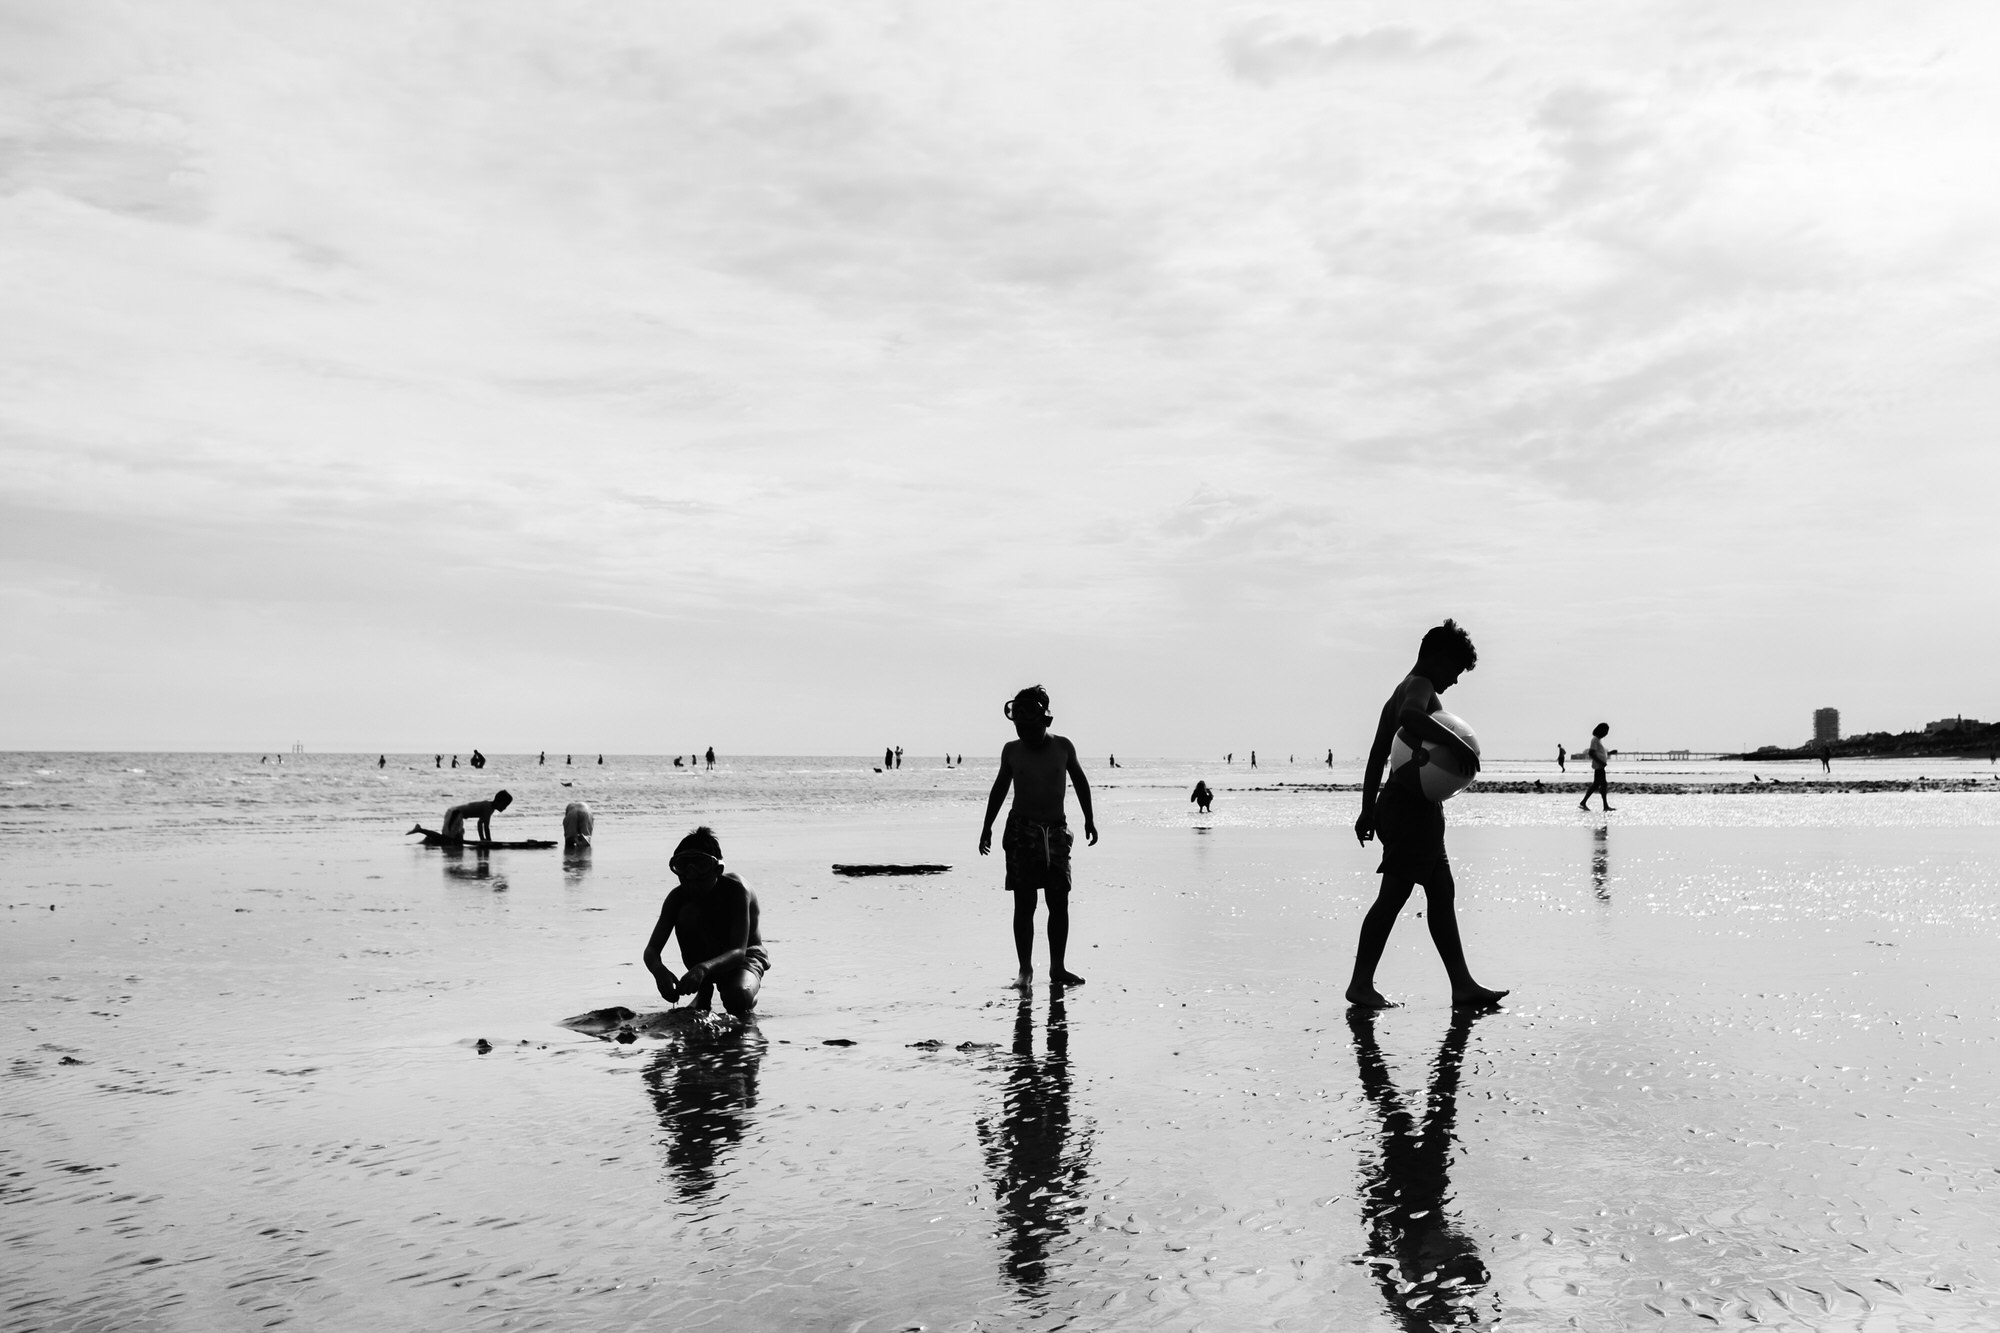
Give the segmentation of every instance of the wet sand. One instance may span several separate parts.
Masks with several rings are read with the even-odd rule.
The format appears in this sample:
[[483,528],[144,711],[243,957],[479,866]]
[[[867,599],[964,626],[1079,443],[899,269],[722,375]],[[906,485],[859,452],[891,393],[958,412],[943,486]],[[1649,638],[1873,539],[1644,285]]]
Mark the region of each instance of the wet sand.
[[[1072,965],[1091,980],[1063,997],[1015,995],[999,864],[973,854],[978,804],[845,809],[710,808],[600,821],[596,851],[449,855],[397,845],[394,828],[324,828],[295,843],[254,830],[110,851],[9,843],[0,939],[8,986],[0,1329],[348,1327],[829,1329],[1764,1327],[1855,1330],[2000,1328],[1995,1130],[2000,801],[1989,794],[1887,792],[1770,798],[1634,795],[1611,823],[1504,792],[1472,793],[1450,807],[1468,953],[1482,981],[1516,989],[1502,1012],[1455,1022],[1415,903],[1391,944],[1381,985],[1408,1005],[1357,1027],[1339,999],[1375,860],[1345,833],[1351,797],[1223,789],[1214,817],[1196,820],[1180,792],[1125,771],[1101,799],[1104,844],[1078,853]],[[673,837],[697,815],[717,820],[733,867],[760,893],[774,964],[756,1028],[657,1020],[622,1043],[560,1026],[591,1009],[664,1010],[637,962]],[[835,877],[832,862],[950,863],[922,879]]]

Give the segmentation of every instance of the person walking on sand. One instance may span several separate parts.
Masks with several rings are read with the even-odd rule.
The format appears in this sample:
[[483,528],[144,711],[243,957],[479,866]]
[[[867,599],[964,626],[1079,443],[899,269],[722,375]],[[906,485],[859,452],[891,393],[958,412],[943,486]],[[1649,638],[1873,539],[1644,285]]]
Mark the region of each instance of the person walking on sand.
[[1408,762],[1381,781],[1395,734],[1401,729],[1415,754],[1421,755],[1426,741],[1449,751],[1456,765],[1472,775],[1479,771],[1479,756],[1464,740],[1430,716],[1441,709],[1440,695],[1476,665],[1477,652],[1467,632],[1449,619],[1424,634],[1417,661],[1383,706],[1363,774],[1362,808],[1353,828],[1362,845],[1379,835],[1382,843],[1381,886],[1361,925],[1353,971],[1345,996],[1350,1004],[1369,1009],[1393,1007],[1375,988],[1374,974],[1396,920],[1416,884],[1425,886],[1429,932],[1448,974],[1455,1008],[1492,1005],[1509,992],[1482,987],[1472,976],[1464,956],[1455,914],[1455,884],[1444,842],[1445,821],[1442,806],[1423,795],[1417,763]]
[[386,767],[386,756],[381,754],[378,758],[378,770]]
[[1557,760],[1559,772],[1566,772],[1566,763],[1567,753],[1565,745],[1559,742],[1557,749]]
[[1204,780],[1198,780],[1189,798],[1191,802],[1196,803],[1200,814],[1208,814],[1213,798],[1213,793]]
[[[685,995],[694,995],[693,1009],[706,1013],[717,995],[730,1015],[742,1018],[754,1012],[763,975],[771,966],[759,933],[759,901],[738,876],[725,870],[718,838],[708,826],[700,826],[681,840],[668,864],[679,882],[668,894],[641,957],[662,997],[672,1002]],[[669,935],[677,935],[685,970],[678,978],[661,960]]]
[[712,770],[715,765],[715,752],[712,746],[707,748],[705,756],[705,768]]
[[1011,785],[1015,795],[1001,839],[1006,865],[1005,887],[1014,894],[1013,931],[1019,969],[1016,985],[1025,990],[1033,981],[1032,952],[1037,889],[1045,894],[1048,907],[1047,930],[1052,987],[1083,984],[1084,979],[1065,968],[1069,930],[1070,852],[1074,840],[1067,827],[1064,806],[1065,780],[1075,788],[1089,846],[1098,841],[1089,785],[1072,742],[1047,730],[1053,720],[1048,693],[1038,684],[1020,691],[1002,710],[1015,726],[1018,739],[1005,743],[979,838],[979,854],[989,855],[994,823]]
[[1592,794],[1599,795],[1603,811],[1610,812],[1613,808],[1608,805],[1608,757],[1617,751],[1607,751],[1603,742],[1610,729],[1608,723],[1600,722],[1593,730],[1593,738],[1588,748],[1588,756],[1592,766],[1593,774],[1591,784],[1580,804],[1580,809],[1588,810],[1588,802]]

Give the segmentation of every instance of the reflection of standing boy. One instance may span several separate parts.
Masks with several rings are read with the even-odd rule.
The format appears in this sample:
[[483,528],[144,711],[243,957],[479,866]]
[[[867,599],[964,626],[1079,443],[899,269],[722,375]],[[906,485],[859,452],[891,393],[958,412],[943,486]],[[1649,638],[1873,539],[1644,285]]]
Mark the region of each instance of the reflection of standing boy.
[[[1433,743],[1449,754],[1454,765],[1473,775],[1479,771],[1479,757],[1464,740],[1430,716],[1441,709],[1440,695],[1476,664],[1477,652],[1465,631],[1450,620],[1424,634],[1417,661],[1383,707],[1363,775],[1363,807],[1353,829],[1363,845],[1379,834],[1383,850],[1380,889],[1362,924],[1347,1000],[1366,1009],[1391,1007],[1374,986],[1374,974],[1398,914],[1418,882],[1426,888],[1429,931],[1450,978],[1454,1006],[1490,1005],[1508,992],[1483,988],[1473,979],[1466,964],[1455,918],[1455,884],[1446,854],[1442,805],[1423,795],[1417,758],[1426,754],[1422,743]],[[1414,758],[1380,781],[1397,730],[1406,733]]]
[[1592,793],[1599,796],[1603,810],[1607,812],[1613,809],[1608,803],[1608,757],[1611,752],[1605,748],[1604,739],[1610,729],[1607,723],[1600,722],[1593,730],[1593,738],[1587,751],[1593,770],[1592,782],[1580,804],[1580,809],[1588,810],[1588,802]]
[[1065,957],[1069,928],[1070,850],[1073,839],[1067,828],[1064,807],[1065,779],[1075,787],[1089,845],[1098,841],[1089,786],[1070,740],[1050,733],[1050,698],[1040,685],[1021,690],[1003,710],[1016,727],[1018,739],[1004,745],[980,837],[979,854],[989,855],[993,825],[1011,785],[1015,796],[1002,837],[1007,887],[1015,896],[1013,927],[1019,967],[1018,985],[1032,984],[1032,943],[1037,888],[1045,892],[1048,905],[1048,934],[1052,986],[1082,984],[1084,979],[1066,970]]

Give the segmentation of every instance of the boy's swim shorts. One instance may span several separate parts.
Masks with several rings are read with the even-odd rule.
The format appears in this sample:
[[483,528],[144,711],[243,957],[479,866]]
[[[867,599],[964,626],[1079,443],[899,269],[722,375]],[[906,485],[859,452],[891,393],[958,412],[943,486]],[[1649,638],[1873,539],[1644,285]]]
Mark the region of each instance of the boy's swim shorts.
[[1011,891],[1042,889],[1067,893],[1070,888],[1070,852],[1073,839],[1064,822],[1047,823],[1010,817],[1004,828],[1001,841],[1006,864],[1006,888]]
[[1427,885],[1442,876],[1449,877],[1450,870],[1444,842],[1445,822],[1442,804],[1425,799],[1393,784],[1384,788],[1375,805],[1375,829],[1384,849],[1378,873],[1389,874]]

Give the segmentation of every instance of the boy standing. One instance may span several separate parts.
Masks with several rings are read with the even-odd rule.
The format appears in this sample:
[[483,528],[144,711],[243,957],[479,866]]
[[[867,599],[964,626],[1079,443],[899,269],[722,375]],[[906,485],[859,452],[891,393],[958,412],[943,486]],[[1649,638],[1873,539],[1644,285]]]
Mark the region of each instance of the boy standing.
[[1075,787],[1089,846],[1098,842],[1089,787],[1072,742],[1048,731],[1052,718],[1048,693],[1038,685],[1021,690],[1002,710],[1016,727],[1018,739],[1004,746],[979,841],[980,855],[989,855],[994,822],[1011,784],[1016,792],[1002,837],[1007,887],[1015,896],[1013,927],[1019,967],[1018,986],[1024,989],[1033,984],[1032,945],[1037,888],[1045,892],[1048,905],[1048,937],[1052,986],[1083,985],[1084,979],[1066,970],[1065,957],[1069,929],[1070,851],[1073,839],[1067,828],[1064,805],[1065,779]]
[[1603,741],[1610,729],[1607,723],[1600,722],[1593,730],[1588,752],[1593,774],[1591,784],[1580,804],[1580,808],[1587,811],[1589,798],[1593,793],[1599,796],[1603,810],[1607,813],[1613,809],[1608,803],[1608,758],[1611,751],[1607,751]]
[[[1440,695],[1476,664],[1477,652],[1467,633],[1450,619],[1424,634],[1417,661],[1384,705],[1363,774],[1363,805],[1353,829],[1362,845],[1379,834],[1383,849],[1380,890],[1361,927],[1354,968],[1346,996],[1350,1004],[1370,1009],[1393,1007],[1374,987],[1374,974],[1398,915],[1416,883],[1426,887],[1430,935],[1450,978],[1454,1007],[1492,1005],[1509,992],[1484,988],[1473,979],[1465,960],[1455,917],[1455,885],[1445,850],[1443,806],[1423,795],[1419,771],[1426,741],[1440,745],[1465,772],[1477,774],[1480,758],[1458,735],[1431,718],[1441,707]],[[1381,774],[1398,728],[1404,732],[1415,756],[1381,783]]]

